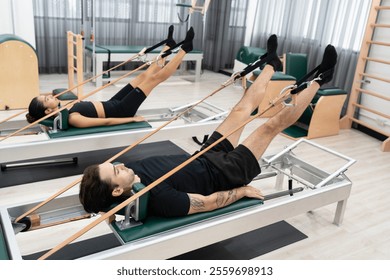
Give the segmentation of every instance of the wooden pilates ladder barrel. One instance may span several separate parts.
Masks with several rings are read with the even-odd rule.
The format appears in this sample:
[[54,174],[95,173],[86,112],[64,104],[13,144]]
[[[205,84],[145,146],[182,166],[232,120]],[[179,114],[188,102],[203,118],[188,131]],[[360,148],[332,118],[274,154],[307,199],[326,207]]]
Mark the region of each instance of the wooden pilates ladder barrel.
[[[389,55],[384,59],[380,57],[390,53],[390,24],[384,22],[384,16],[380,13],[389,13],[385,16],[389,19],[390,6],[382,6],[380,0],[373,0],[371,6],[368,18],[365,32],[355,73],[353,85],[348,104],[347,113],[340,121],[340,128],[351,128],[353,123],[358,124],[382,135],[386,138],[383,142],[381,148],[383,152],[390,152],[390,95],[388,89],[390,85],[389,73],[390,59]],[[382,108],[378,108],[380,104]]]

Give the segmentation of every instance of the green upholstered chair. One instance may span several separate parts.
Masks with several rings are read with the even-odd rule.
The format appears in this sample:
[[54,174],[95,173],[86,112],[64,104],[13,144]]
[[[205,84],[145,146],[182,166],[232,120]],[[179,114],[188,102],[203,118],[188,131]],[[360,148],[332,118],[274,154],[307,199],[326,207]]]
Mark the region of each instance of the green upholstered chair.
[[325,88],[319,90],[314,97],[310,105],[309,105],[296,123],[283,131],[283,134],[292,138],[299,138],[304,137],[310,139],[329,136],[338,134],[340,129],[339,120],[342,108],[347,96],[347,92],[338,88]]
[[297,81],[307,74],[307,54],[299,53],[285,53],[283,56],[283,72],[288,75],[295,77]]
[[[304,112],[297,122],[282,132],[286,135],[293,138],[298,138],[305,137],[309,139],[328,136],[338,134],[339,130],[339,119],[342,108],[345,101],[347,92],[338,88],[326,88],[324,87],[319,90],[314,97],[311,103]],[[307,55],[300,53],[285,53],[283,61],[285,73],[294,77],[298,80],[307,74]]]

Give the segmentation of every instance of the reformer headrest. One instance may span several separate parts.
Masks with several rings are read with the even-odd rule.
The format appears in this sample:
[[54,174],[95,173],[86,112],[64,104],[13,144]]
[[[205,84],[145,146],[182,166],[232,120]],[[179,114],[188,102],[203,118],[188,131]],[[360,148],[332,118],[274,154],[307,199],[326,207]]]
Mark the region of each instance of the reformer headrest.
[[55,132],[57,129],[64,130],[65,130],[69,128],[69,124],[68,120],[69,116],[69,112],[67,109],[63,109],[65,110],[60,111],[57,116],[53,119],[54,118],[49,118],[44,120],[40,122],[39,123],[46,126],[52,128]]
[[[136,221],[141,221],[145,219],[146,219],[148,213],[147,212],[148,206],[149,192],[147,192],[128,205],[124,208],[120,210],[115,214],[126,216],[126,211],[131,210],[127,213],[129,213],[131,218]],[[146,187],[141,183],[135,183],[132,188],[132,192],[134,195]],[[115,207],[120,203],[113,203],[109,208],[102,212],[106,212]],[[115,164],[117,163],[112,163]]]
[[[149,192],[148,192],[143,195],[139,197],[136,201],[134,212],[132,210],[132,216],[136,221],[140,221],[145,219],[146,218],[148,213],[147,210],[148,208]],[[146,187],[141,183],[137,183],[133,185],[133,189],[132,189],[134,193],[137,193]]]

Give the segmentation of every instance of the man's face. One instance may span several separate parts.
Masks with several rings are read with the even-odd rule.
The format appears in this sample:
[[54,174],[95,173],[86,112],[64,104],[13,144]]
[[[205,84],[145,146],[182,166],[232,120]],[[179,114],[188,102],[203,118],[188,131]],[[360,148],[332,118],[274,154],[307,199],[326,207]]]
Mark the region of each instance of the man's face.
[[140,182],[140,178],[136,175],[135,175],[133,170],[128,168],[122,164],[117,164],[113,165],[112,163],[104,163],[99,165],[99,171],[100,179],[104,181],[110,181],[113,185],[123,189],[123,194],[130,195],[131,189],[134,183]]

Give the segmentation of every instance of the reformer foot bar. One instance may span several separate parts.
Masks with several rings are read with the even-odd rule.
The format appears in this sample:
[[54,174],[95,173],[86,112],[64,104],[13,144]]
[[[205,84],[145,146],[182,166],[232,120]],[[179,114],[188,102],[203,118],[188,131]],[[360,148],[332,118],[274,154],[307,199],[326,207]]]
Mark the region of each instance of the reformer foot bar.
[[[46,126],[41,126],[41,133],[37,136],[37,140],[22,143],[0,144],[1,163],[7,163],[41,158],[46,157],[68,155],[66,154],[106,149],[125,146],[136,141],[154,130],[157,123],[169,120],[192,106],[195,102],[183,106],[168,108],[163,108],[139,110],[138,114],[145,117],[148,123],[132,123],[123,125],[97,128],[77,129],[73,129],[56,132],[62,136],[60,138],[52,129],[48,130]],[[229,112],[212,104],[204,101],[204,102],[183,115],[177,120],[160,131],[156,137],[152,137],[145,142],[153,142],[171,139],[173,133],[178,137],[186,137],[201,136],[211,133],[222,121]],[[85,134],[88,130],[89,134]]]
[[[124,220],[124,216],[141,223],[135,227],[133,222],[128,221],[131,227],[123,226],[122,231],[116,222],[110,223],[110,228],[122,245],[85,255],[76,259],[167,259],[265,226],[330,204],[337,203],[335,214],[333,222],[339,226],[342,222],[347,201],[353,184],[344,173],[356,161],[350,158],[305,139],[301,139],[286,148],[278,154],[264,157],[259,161],[263,172],[258,176],[258,180],[275,180],[276,193],[267,194],[264,202],[252,199],[244,199],[227,207],[208,213],[202,213],[174,219],[151,217],[141,211],[146,208],[138,200],[120,214],[116,214],[118,220]],[[82,209],[76,194],[57,198],[53,202],[42,207],[34,214],[40,216],[41,225],[36,227],[45,227],[44,223],[55,224],[57,220],[69,220],[76,219],[86,214]],[[27,205],[17,205],[0,208],[1,231],[5,234],[2,238],[5,244],[2,253],[10,259],[23,259],[22,250],[19,246],[12,224],[12,217],[16,217],[40,202],[34,202]],[[342,160],[341,166],[331,173],[309,163],[295,155],[295,148],[307,144],[313,148]],[[285,182],[286,179],[295,183],[296,187],[290,190]],[[19,234],[28,236],[29,232],[20,232]],[[82,246],[83,241],[79,241],[76,246]],[[56,227],[50,227],[55,235]],[[47,249],[43,247],[37,253]],[[126,224],[126,220],[118,224]],[[67,256],[70,260],[75,257]]]

